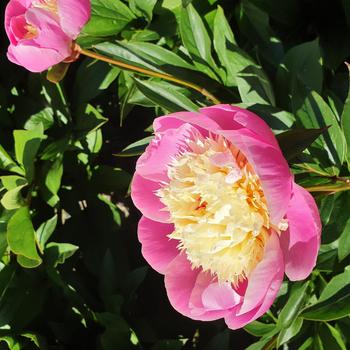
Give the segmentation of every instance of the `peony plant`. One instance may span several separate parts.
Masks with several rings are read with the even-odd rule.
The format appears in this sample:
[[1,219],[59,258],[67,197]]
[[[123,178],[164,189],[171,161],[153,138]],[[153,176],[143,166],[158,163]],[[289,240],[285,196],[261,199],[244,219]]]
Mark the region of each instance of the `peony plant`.
[[63,61],[68,62],[76,58],[76,54],[74,47],[74,41],[80,33],[81,30],[90,17],[90,0],[11,0],[8,4],[5,11],[5,29],[10,41],[7,56],[10,61],[16,64],[20,65],[33,72],[41,72]]
[[144,153],[138,160],[132,184],[132,198],[136,206],[143,214],[138,226],[138,236],[141,243],[143,256],[155,270],[165,275],[165,285],[168,297],[173,307],[182,314],[193,319],[205,321],[223,318],[230,329],[240,328],[264,314],[271,306],[279,290],[285,273],[291,281],[306,279],[315,265],[320,243],[321,223],[317,207],[312,196],[295,182],[274,135],[264,121],[249,111],[231,105],[218,105],[201,109],[199,113],[181,112],[155,118],[154,125],[155,136]]

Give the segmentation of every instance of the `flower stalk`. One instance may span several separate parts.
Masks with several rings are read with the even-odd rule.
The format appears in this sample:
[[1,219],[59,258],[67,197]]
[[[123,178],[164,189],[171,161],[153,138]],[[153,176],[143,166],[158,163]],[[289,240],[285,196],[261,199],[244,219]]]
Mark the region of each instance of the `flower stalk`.
[[105,56],[90,50],[83,49],[79,47],[78,49],[81,54],[94,59],[100,60],[118,67],[142,74],[148,76],[162,79],[176,83],[176,84],[190,88],[200,93],[204,96],[209,100],[215,104],[220,104],[220,101],[213,95],[205,89],[198,85],[178,78],[166,73],[162,73],[143,68],[114,59]]

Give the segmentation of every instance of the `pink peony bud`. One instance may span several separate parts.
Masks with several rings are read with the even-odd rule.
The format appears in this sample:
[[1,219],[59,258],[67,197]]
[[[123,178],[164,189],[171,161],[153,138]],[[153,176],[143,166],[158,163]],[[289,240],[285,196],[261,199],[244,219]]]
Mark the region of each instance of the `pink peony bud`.
[[218,105],[201,109],[199,113],[181,112],[157,118],[154,122],[155,137],[138,161],[132,184],[132,199],[143,215],[138,225],[138,234],[144,257],[154,269],[165,275],[165,285],[170,302],[177,311],[191,318],[205,321],[223,318],[231,329],[240,328],[264,314],[271,306],[280,288],[285,273],[291,281],[306,279],[315,265],[320,244],[321,223],[317,207],[312,196],[295,182],[274,135],[264,121],[251,112],[230,105]]
[[58,63],[68,59],[75,55],[73,40],[76,39],[85,23],[87,22],[90,16],[90,4],[89,0],[10,0],[5,11],[5,29],[10,41],[7,55],[9,60],[33,72],[41,72]]

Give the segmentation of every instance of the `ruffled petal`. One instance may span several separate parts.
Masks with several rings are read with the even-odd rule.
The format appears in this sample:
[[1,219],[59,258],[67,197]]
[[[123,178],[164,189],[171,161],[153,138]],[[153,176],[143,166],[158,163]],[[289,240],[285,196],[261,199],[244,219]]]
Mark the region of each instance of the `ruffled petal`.
[[284,255],[286,273],[289,279],[293,281],[305,279],[310,274],[316,263],[318,253],[320,245],[321,222],[317,206],[312,196],[303,188],[294,183],[293,190],[293,196],[289,204],[287,214],[287,218],[289,227],[286,232],[282,232],[280,237],[281,245]]
[[[201,271],[200,269],[192,269],[190,262],[187,259],[185,254],[181,252],[169,265],[165,275],[165,285],[170,303],[178,312],[192,319],[206,321],[220,319],[229,313],[231,309],[217,310],[209,310],[204,307],[202,298],[205,291],[212,283],[217,283],[209,273]],[[227,297],[226,289],[225,292],[225,297]],[[209,289],[209,294],[211,293]]]
[[259,177],[263,188],[264,193],[268,206],[271,222],[277,225],[286,214],[288,206],[292,193],[292,186],[293,178],[287,163],[280,150],[263,141],[251,131],[247,129],[239,129],[241,130],[221,131],[217,132],[222,135],[243,152]]
[[11,44],[15,44],[18,42],[17,41],[11,30],[11,19],[18,16],[23,15],[27,9],[29,7],[30,3],[29,1],[19,0],[11,0],[13,1],[9,1],[6,7],[5,12],[5,27],[6,33],[10,40]]
[[136,170],[140,175],[147,179],[154,181],[161,181],[166,182],[168,179],[167,172],[168,166],[177,155],[187,148],[186,140],[194,138],[192,136],[198,132],[188,123],[182,125],[177,129],[169,129],[162,133],[157,133],[155,137],[148,146],[145,151],[137,161]]
[[[71,52],[71,40],[62,30],[53,16],[47,11],[43,9],[37,8],[32,8],[27,11],[25,15],[27,22],[38,28],[38,36],[30,40],[23,40],[24,45],[31,45],[36,46],[42,48],[46,48],[56,50],[61,56],[64,59],[70,56]],[[18,44],[20,45],[23,43],[22,42]]]
[[154,269],[160,273],[164,274],[166,269],[169,264],[179,253],[177,247],[178,241],[169,239],[167,235],[173,232],[173,225],[171,224],[160,223],[149,219],[143,216],[140,220],[138,226],[138,236],[139,240],[142,245],[142,255],[152,267]]
[[270,128],[260,117],[253,113],[249,111],[236,106],[225,104],[227,105],[218,105],[207,107],[200,109],[201,113],[213,120],[219,125],[221,129],[228,130],[245,128],[251,131],[257,135],[265,142],[279,149],[278,143],[273,133]]
[[7,58],[12,62],[20,65],[32,72],[41,72],[56,64],[60,62],[64,59],[60,53],[55,50],[45,48],[41,48],[33,46],[27,46],[23,45],[13,46],[11,45],[8,49]]
[[91,6],[89,0],[57,0],[58,13],[60,20],[60,24],[63,30],[71,39],[75,39],[80,33],[83,27],[89,19],[91,14]]
[[170,216],[168,211],[158,197],[155,192],[160,188],[160,184],[156,182],[146,179],[135,172],[131,185],[131,196],[135,206],[140,210],[142,214],[152,220],[165,223],[168,223]]
[[272,283],[280,271],[284,272],[284,265],[283,256],[277,235],[276,233],[272,233],[266,244],[263,260],[258,264],[249,277],[246,291],[244,297],[244,301],[240,309],[239,314],[243,314],[248,312],[260,305],[263,301]]
[[228,326],[232,329],[237,329],[256,319],[265,313],[271,306],[280,288],[284,274],[284,265],[283,256],[277,235],[273,233],[267,243],[264,257],[249,277],[248,284],[243,303],[240,308],[226,316],[225,320]]

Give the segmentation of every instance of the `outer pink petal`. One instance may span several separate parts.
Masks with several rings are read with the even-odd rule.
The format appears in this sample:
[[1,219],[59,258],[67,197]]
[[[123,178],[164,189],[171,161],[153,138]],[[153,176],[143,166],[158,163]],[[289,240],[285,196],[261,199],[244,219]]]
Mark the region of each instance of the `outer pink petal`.
[[218,132],[230,141],[243,152],[259,177],[260,178],[269,209],[272,223],[278,224],[285,215],[288,207],[292,192],[292,185],[293,179],[287,163],[279,149],[277,149],[259,138],[251,131],[247,129],[239,129],[241,130],[221,131]]
[[28,1],[20,0],[11,0],[13,1],[9,1],[6,7],[5,12],[5,28],[8,38],[9,36],[10,41],[12,44],[16,44],[17,42],[10,29],[10,23],[12,18],[24,14],[26,10],[29,6],[29,2]]
[[71,55],[71,40],[62,30],[59,26],[55,19],[49,12],[42,9],[33,8],[27,11],[25,15],[27,22],[33,25],[38,28],[40,34],[36,38],[29,40],[23,40],[18,44],[30,45],[37,46],[37,47],[53,49],[59,52],[63,59]]
[[156,195],[156,191],[160,188],[160,184],[156,182],[146,179],[141,176],[135,171],[131,186],[131,196],[134,203],[137,208],[141,211],[143,215],[155,221],[166,223],[169,222],[169,212],[165,208],[164,204],[160,201],[158,196]]
[[151,220],[143,216],[140,220],[138,226],[138,236],[139,240],[142,245],[142,255],[152,267],[154,269],[160,273],[164,274],[167,267],[172,260],[179,254],[179,250],[177,249],[178,241],[169,239],[167,235],[173,232],[173,225],[161,223]]
[[63,30],[71,39],[75,39],[80,33],[83,27],[89,19],[91,14],[91,6],[89,0],[57,0],[57,4],[60,21],[61,26]]
[[267,243],[264,258],[257,266],[249,278],[248,284],[243,303],[240,309],[237,309],[237,313],[233,312],[226,316],[225,320],[228,326],[233,329],[241,328],[246,324],[258,318],[268,310],[272,304],[279,290],[283,280],[284,270],[283,254],[282,253],[277,235],[273,233]]
[[243,110],[237,107],[231,107],[227,105],[220,105],[202,109],[203,114],[187,112],[174,113],[164,117],[157,118],[154,123],[154,129],[158,132],[164,132],[165,130],[178,128],[185,123],[190,123],[194,126],[204,135],[209,133],[220,134],[224,136],[243,152],[253,166],[255,171],[260,177],[269,208],[272,223],[278,224],[285,215],[287,210],[292,191],[292,176],[287,163],[282,154],[272,133],[264,122],[252,113]]
[[202,295],[206,288],[212,283],[216,283],[210,275],[211,274],[203,272],[199,269],[192,269],[190,262],[187,259],[185,254],[181,252],[169,265],[165,275],[165,285],[171,305],[179,312],[184,315],[193,319],[205,321],[214,320],[221,318],[228,314],[229,310],[207,310],[204,306],[202,300]]
[[22,66],[32,72],[41,72],[56,64],[60,62],[64,59],[59,52],[51,49],[41,48],[33,46],[27,46],[23,45],[13,46],[11,45],[8,50],[7,56],[10,61],[14,63]]
[[158,133],[148,146],[145,151],[137,161],[136,170],[143,177],[153,181],[168,181],[167,171],[167,167],[178,154],[187,147],[186,140],[192,138],[193,134],[198,131],[189,124],[183,124],[177,129],[169,129],[162,133]]
[[244,300],[239,312],[240,315],[248,312],[260,305],[264,299],[272,283],[280,273],[282,270],[282,276],[284,272],[284,265],[283,256],[277,235],[277,234],[273,232],[268,240],[266,244],[264,256],[263,260],[259,263],[248,279],[248,285],[244,296]]
[[287,217],[289,225],[288,231],[282,233],[280,238],[281,244],[283,250],[286,267],[286,273],[289,279],[293,281],[298,280],[303,280],[310,274],[316,263],[318,253],[320,245],[321,222],[318,209],[312,196],[303,188],[294,183],[293,190],[293,196],[290,202],[287,213]]
[[206,117],[199,113],[191,112],[177,112],[161,117],[155,119],[153,125],[154,130],[159,133],[163,132],[169,129],[176,129],[185,123],[188,123],[194,126],[204,135],[208,135],[208,131],[214,131],[220,129],[220,126],[214,121]]
[[244,128],[248,129],[256,134],[265,142],[270,144],[279,149],[278,143],[272,131],[265,121],[255,114],[249,111],[236,106],[229,105],[217,105],[200,109],[201,113],[209,117],[217,123],[222,129],[227,130],[237,129]]

